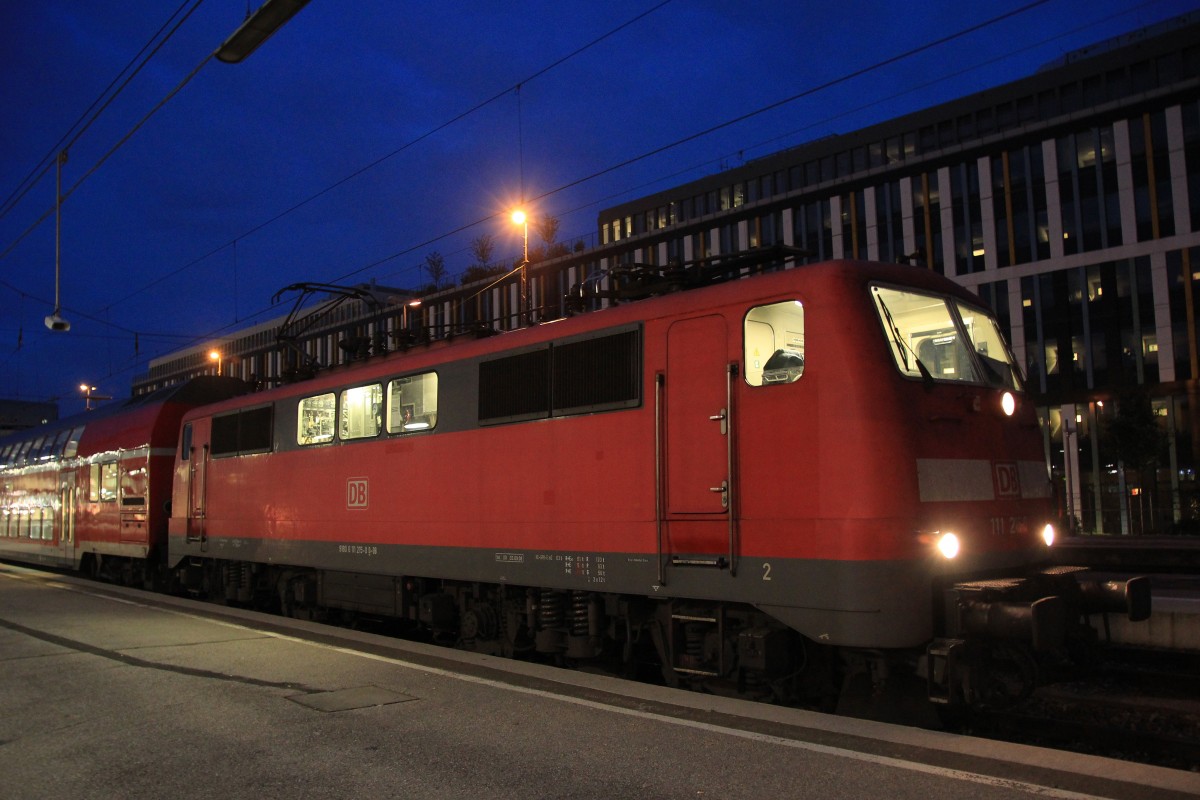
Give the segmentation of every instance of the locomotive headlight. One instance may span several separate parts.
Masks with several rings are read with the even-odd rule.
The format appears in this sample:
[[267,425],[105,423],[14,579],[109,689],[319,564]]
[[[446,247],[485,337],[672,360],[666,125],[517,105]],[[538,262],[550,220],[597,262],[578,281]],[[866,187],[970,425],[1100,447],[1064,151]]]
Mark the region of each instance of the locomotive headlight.
[[948,559],[952,559],[958,554],[960,547],[959,538],[953,533],[943,533],[937,540],[937,548],[944,558]]
[[1010,392],[1006,392],[1002,395],[1001,402],[1001,408],[1006,416],[1011,416],[1014,414],[1016,406],[1016,401],[1014,395]]
[[1042,538],[1047,547],[1052,546],[1055,540],[1056,532],[1054,526],[1048,523],[1045,526],[1042,531]]

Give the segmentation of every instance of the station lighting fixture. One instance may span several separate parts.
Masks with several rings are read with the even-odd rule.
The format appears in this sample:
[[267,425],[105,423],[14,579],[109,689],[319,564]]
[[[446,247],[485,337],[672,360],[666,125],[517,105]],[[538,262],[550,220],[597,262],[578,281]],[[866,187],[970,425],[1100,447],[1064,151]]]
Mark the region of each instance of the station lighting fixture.
[[62,200],[61,177],[62,166],[67,160],[67,150],[62,150],[56,158],[55,238],[55,304],[53,313],[45,317],[44,322],[49,330],[59,332],[65,332],[70,330],[70,323],[61,316],[60,286],[61,240],[61,208]]
[[225,63],[239,63],[247,57],[306,5],[309,0],[266,0],[218,49],[215,54],[217,59]]
[[417,309],[422,305],[423,301],[420,299],[412,299],[403,306],[402,313],[402,327],[404,331],[408,331],[410,328],[409,317],[409,309]]
[[208,356],[210,361],[216,362],[217,368],[217,376],[221,375],[222,359],[222,355],[219,350],[214,349],[209,351]]
[[97,387],[85,383],[79,386],[80,391],[83,393],[85,401],[85,410],[89,411],[93,410],[93,402],[98,402],[112,399],[110,395],[97,394]]

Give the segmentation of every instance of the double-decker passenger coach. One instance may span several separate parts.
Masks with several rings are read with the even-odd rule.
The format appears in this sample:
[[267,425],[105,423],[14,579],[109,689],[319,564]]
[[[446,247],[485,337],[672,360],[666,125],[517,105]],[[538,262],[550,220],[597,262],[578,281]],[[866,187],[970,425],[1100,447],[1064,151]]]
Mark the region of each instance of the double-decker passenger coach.
[[242,381],[205,376],[143,396],[117,402],[0,440],[0,557],[102,574],[129,583],[142,583],[157,576],[165,556],[171,480],[181,418],[185,410],[247,390]]

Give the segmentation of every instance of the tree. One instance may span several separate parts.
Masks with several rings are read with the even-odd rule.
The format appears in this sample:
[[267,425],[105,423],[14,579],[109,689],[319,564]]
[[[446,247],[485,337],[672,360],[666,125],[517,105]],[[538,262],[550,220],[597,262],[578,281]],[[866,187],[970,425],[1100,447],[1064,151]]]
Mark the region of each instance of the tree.
[[485,270],[488,268],[493,255],[495,246],[493,237],[489,234],[483,234],[472,241],[470,246],[471,252],[475,260],[475,266]]
[[1130,390],[1124,392],[1118,397],[1116,414],[1104,420],[1103,431],[1110,447],[1117,460],[1122,479],[1126,468],[1136,473],[1140,489],[1149,500],[1152,520],[1153,514],[1154,493],[1157,487],[1157,469],[1167,438],[1155,417],[1150,399],[1145,392]]
[[556,241],[560,226],[560,221],[556,218],[548,214],[543,216],[539,222],[535,223],[535,229],[541,239],[549,249]]
[[426,256],[424,264],[425,269],[429,275],[434,291],[438,290],[446,272],[445,261],[444,257],[438,251],[434,251]]

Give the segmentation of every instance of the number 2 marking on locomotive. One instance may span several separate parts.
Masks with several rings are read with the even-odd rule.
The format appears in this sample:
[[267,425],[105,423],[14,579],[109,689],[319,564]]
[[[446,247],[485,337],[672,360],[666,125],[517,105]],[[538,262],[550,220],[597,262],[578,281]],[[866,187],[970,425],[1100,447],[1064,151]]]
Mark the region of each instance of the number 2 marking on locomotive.
[[764,562],[762,566],[763,568],[763,572],[762,581],[771,581],[771,564],[768,562]]

